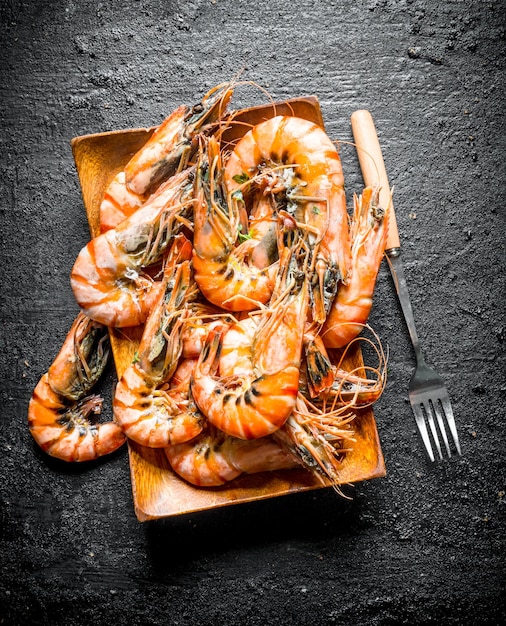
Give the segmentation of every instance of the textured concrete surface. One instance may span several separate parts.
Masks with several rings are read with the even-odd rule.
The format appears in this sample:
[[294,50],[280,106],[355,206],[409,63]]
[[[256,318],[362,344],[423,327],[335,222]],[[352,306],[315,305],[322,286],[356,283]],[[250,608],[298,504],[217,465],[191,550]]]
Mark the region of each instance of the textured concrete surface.
[[[376,0],[246,2],[242,0],[65,2],[5,0],[0,8],[1,134],[1,306],[0,555],[0,624],[214,624],[497,624],[505,615],[505,455],[504,451],[505,349],[505,216],[504,61],[505,3],[496,1]],[[414,359],[386,266],[380,273],[371,323],[389,348],[389,380],[375,411],[388,471],[387,477],[347,488],[350,501],[326,490],[143,524],[134,517],[126,449],[91,467],[66,467],[47,458],[34,446],[26,424],[27,405],[34,386],[54,358],[77,311],[69,285],[69,270],[89,234],[69,142],[74,135],[157,124],[178,104],[196,102],[208,88],[233,76],[242,67],[243,78],[260,83],[275,99],[312,94],[319,96],[329,136],[350,142],[350,114],[357,108],[370,108],[376,120],[395,196],[406,270],[424,353],[449,384],[464,456],[430,465],[421,447],[406,396]],[[343,143],[342,154],[349,196],[362,185],[354,149]],[[263,95],[250,87],[238,90],[235,106],[263,103]],[[112,372],[103,384],[107,398],[115,380]]]

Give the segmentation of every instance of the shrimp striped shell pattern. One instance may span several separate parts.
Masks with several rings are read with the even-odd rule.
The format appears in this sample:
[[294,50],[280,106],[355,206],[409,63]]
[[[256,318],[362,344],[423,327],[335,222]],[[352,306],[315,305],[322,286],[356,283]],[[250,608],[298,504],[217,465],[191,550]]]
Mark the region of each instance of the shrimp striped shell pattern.
[[220,486],[236,478],[244,473],[250,474],[254,473],[284,469],[292,469],[299,465],[292,454],[287,452],[270,437],[264,437],[249,441],[231,437],[211,426],[190,442],[167,447],[165,452],[173,470],[182,478],[188,482],[200,487],[209,487]]
[[192,296],[190,262],[185,260],[166,271],[163,282],[163,290],[148,317],[138,350],[138,359],[127,368],[117,384],[113,404],[114,418],[129,438],[147,447],[160,448],[192,439],[200,433],[204,424],[204,418],[180,388],[173,393],[167,386],[177,368],[182,351],[182,340],[181,336],[185,317],[191,312],[187,306]]
[[233,92],[232,84],[226,83],[210,90],[200,102],[191,107],[183,105],[178,107],[156,128],[151,136],[141,149],[135,153],[125,166],[124,171],[118,172],[106,189],[100,207],[100,221],[101,233],[114,228],[143,205],[164,181],[187,167],[197,144],[196,138],[198,134],[208,132],[225,114]]
[[31,435],[44,452],[63,461],[71,462],[90,461],[114,451],[125,443],[126,439],[120,427],[112,421],[99,423],[89,418],[93,414],[100,414],[102,407],[102,398],[97,395],[86,395],[98,381],[106,366],[110,354],[107,329],[88,318],[80,312],[73,323],[60,351],[47,372],[42,376],[34,390],[28,406],[28,422]]
[[275,284],[277,269],[277,262],[263,269],[249,262],[244,248],[237,244],[241,221],[236,203],[228,198],[223,184],[222,169],[222,158],[219,144],[213,137],[206,141],[197,165],[194,196],[194,243],[193,264],[195,272],[195,279],[203,295],[213,304],[230,311],[245,311],[255,309],[269,301]]
[[249,185],[247,180],[256,181],[266,173],[271,177],[278,173],[278,187],[284,189],[286,210],[294,216],[297,222],[305,225],[309,242],[314,250],[312,262],[312,295],[314,300],[313,313],[316,322],[323,323],[336,292],[339,281],[347,281],[350,267],[350,240],[343,173],[340,158],[335,146],[322,128],[313,122],[293,116],[277,116],[259,124],[246,133],[233,150],[225,166],[224,181],[230,196]]
[[347,284],[340,286],[320,335],[328,348],[342,348],[361,333],[372,309],[373,297],[378,273],[383,256],[386,244],[389,207],[382,208],[378,207],[378,190],[367,186],[360,196],[354,196],[354,210],[351,222],[351,269],[350,278]]
[[189,168],[167,180],[144,205],[114,229],[108,231],[92,239],[79,253],[71,272],[71,285],[76,299],[82,310],[91,318],[105,325],[119,327],[135,326],[143,323],[160,290],[160,284],[154,281],[142,271],[159,261],[181,230],[185,213],[191,213],[192,203],[193,169]]
[[198,133],[206,131],[206,127],[222,119],[226,113],[229,102],[233,94],[233,83],[224,83],[213,88],[204,96],[200,102],[192,107],[182,105],[170,114],[155,131],[144,147],[135,154],[125,167],[126,187],[137,194],[144,194],[154,191],[159,184],[169,176],[185,168],[189,161],[192,150],[192,142]]
[[[307,283],[304,279],[301,284],[296,283],[266,312],[262,313],[260,322],[254,327],[240,322],[229,330],[210,332],[195,368],[191,383],[191,391],[198,406],[212,424],[230,436],[246,439],[253,439],[270,435],[282,426],[294,408],[298,392],[303,332],[308,302]],[[226,345],[227,365],[220,363],[225,341]],[[239,349],[234,353],[233,346]]]

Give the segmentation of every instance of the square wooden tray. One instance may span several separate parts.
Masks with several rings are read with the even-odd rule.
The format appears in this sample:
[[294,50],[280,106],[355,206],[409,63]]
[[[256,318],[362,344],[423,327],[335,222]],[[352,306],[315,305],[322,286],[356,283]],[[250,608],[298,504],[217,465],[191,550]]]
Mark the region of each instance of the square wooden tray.
[[[128,447],[134,505],[139,522],[275,497],[324,487],[320,482],[304,469],[287,470],[243,476],[220,488],[197,488],[180,479],[171,469],[163,450],[149,449],[129,440]],[[99,234],[99,208],[105,189],[111,180],[150,137],[154,128],[120,130],[72,138],[71,144],[92,237]],[[340,474],[341,485],[385,476],[386,472],[372,408],[368,408],[360,411],[353,423],[355,438],[352,451],[345,456]],[[254,124],[278,114],[299,116],[324,126],[317,97],[303,97],[258,107],[239,113],[236,118]],[[115,365],[119,378],[132,360],[142,333],[142,327],[110,330]],[[354,368],[363,364],[361,352],[358,347],[347,356],[347,367]],[[233,143],[246,131],[244,125],[234,125],[224,138]]]

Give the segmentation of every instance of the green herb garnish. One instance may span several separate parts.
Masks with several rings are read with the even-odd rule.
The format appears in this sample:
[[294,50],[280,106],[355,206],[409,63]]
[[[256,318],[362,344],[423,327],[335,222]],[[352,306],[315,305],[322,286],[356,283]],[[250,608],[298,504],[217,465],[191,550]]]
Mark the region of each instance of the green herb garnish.
[[248,174],[244,172],[240,173],[242,174],[236,174],[233,178],[234,181],[239,184],[243,184],[250,180],[250,178]]

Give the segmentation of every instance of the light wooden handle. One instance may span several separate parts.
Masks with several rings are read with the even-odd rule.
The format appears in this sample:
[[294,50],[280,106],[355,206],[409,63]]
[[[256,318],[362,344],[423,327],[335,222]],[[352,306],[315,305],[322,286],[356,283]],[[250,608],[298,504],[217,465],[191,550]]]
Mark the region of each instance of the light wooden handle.
[[351,124],[365,186],[373,187],[380,186],[379,203],[383,208],[389,206],[390,213],[389,218],[389,225],[386,246],[387,251],[393,248],[400,248],[400,241],[394,209],[391,199],[391,192],[379,140],[371,113],[366,110],[358,110],[351,115]]

